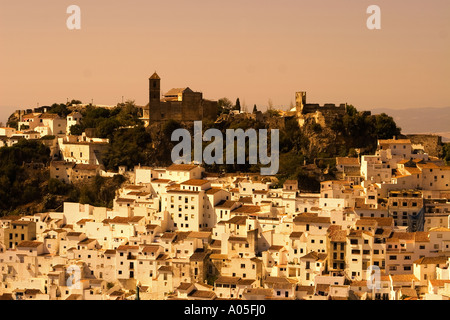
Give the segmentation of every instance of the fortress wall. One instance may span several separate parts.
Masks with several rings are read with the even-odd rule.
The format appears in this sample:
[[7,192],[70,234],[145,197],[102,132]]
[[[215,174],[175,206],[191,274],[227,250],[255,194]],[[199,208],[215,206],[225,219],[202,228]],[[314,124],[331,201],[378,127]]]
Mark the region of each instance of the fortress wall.
[[422,144],[424,147],[425,152],[429,154],[431,156],[437,157],[441,156],[443,151],[442,146],[442,137],[437,135],[427,134],[412,134],[410,135],[406,135],[408,139],[410,139],[412,144]]
[[302,112],[303,114],[310,113],[314,113],[317,111],[319,111],[323,113],[330,113],[345,114],[346,110],[346,104],[334,105],[336,104],[326,104],[322,106],[318,104],[305,104],[307,105],[303,105]]
[[202,100],[202,119],[216,120],[218,109],[218,105],[217,101]]

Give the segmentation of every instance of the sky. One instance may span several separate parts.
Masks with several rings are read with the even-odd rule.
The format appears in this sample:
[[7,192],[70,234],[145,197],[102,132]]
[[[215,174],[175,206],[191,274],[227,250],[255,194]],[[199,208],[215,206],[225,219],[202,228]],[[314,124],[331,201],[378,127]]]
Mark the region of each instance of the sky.
[[[148,103],[148,79],[156,70],[160,77],[163,93],[174,87],[186,87],[203,92],[204,98],[217,100],[225,96],[234,101],[238,98],[250,111],[255,103],[262,110],[272,101],[273,105],[286,109],[294,102],[296,91],[306,91],[308,103],[349,103],[361,110],[380,108],[418,108],[450,106],[450,1],[446,0],[388,0],[307,0],[190,0],[127,0],[88,0],[0,0],[0,123],[14,110],[65,102],[76,98],[86,103],[113,105],[124,100],[134,100],[139,106]],[[381,8],[381,30],[369,30],[365,24],[370,15],[366,11],[371,4]],[[81,8],[81,30],[68,30],[66,22],[70,15],[66,11],[71,4]]]

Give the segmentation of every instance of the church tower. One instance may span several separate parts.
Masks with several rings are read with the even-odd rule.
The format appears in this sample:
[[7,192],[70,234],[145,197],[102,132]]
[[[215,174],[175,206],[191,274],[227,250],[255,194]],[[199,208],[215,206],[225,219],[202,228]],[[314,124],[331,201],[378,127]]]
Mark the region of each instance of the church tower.
[[153,120],[157,120],[157,116],[160,112],[160,78],[156,72],[149,78],[149,104],[144,110],[143,114],[143,118],[147,125]]
[[150,110],[152,106],[158,106],[159,108],[160,96],[160,83],[161,79],[156,72],[149,78],[149,102]]

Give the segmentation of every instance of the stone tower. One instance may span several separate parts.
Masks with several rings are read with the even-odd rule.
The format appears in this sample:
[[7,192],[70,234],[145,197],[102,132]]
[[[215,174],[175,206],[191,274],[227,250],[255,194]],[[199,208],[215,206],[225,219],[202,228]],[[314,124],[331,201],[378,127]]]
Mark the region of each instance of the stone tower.
[[158,110],[160,105],[160,96],[161,98],[160,92],[161,88],[160,87],[160,83],[161,79],[156,72],[149,78],[149,109],[152,110]]
[[301,112],[303,107],[306,103],[306,92],[296,92],[295,97],[296,106],[297,110]]

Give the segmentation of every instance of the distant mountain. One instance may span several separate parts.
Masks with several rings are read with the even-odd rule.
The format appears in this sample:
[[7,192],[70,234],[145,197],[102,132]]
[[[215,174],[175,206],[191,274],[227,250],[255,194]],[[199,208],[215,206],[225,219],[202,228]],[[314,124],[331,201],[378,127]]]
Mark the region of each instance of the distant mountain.
[[400,126],[403,134],[422,133],[433,133],[441,135],[448,140],[450,140],[450,107],[436,108],[429,107],[427,108],[416,108],[400,109],[380,108],[371,110],[373,114],[385,113],[393,117],[398,126]]

